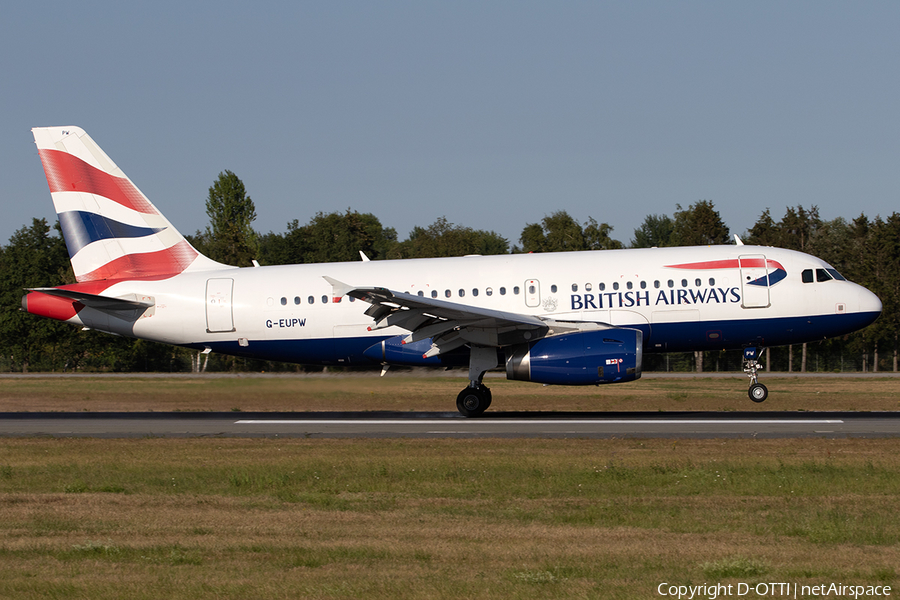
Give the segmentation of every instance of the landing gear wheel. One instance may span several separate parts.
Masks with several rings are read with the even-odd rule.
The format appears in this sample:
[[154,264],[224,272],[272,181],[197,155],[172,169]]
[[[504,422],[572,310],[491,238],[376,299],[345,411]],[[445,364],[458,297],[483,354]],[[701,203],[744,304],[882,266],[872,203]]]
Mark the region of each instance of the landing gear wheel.
[[751,385],[748,391],[748,394],[751,400],[757,403],[760,403],[766,400],[768,393],[766,386],[760,383],[756,383]]
[[482,386],[477,388],[471,387],[464,388],[457,398],[457,406],[459,413],[466,417],[476,417],[481,415],[488,407],[491,401],[491,395],[489,390]]

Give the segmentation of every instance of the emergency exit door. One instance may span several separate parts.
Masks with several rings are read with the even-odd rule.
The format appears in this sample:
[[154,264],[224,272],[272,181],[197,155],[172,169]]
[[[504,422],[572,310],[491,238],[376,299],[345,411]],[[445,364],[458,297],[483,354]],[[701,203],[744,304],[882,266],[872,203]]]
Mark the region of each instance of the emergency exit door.
[[540,285],[538,280],[534,279],[530,279],[525,282],[525,298],[526,306],[531,307],[537,307],[541,305],[540,294]]

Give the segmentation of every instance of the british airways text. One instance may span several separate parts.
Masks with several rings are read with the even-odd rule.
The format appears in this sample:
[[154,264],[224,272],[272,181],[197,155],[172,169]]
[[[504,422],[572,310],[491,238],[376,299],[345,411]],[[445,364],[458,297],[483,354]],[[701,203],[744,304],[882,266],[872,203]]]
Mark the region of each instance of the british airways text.
[[[741,299],[737,286],[728,288],[706,288],[694,289],[690,288],[680,289],[659,290],[652,305],[657,306],[686,305],[720,303],[739,303]],[[596,294],[574,294],[570,296],[571,302],[571,310],[615,308],[651,306],[651,291],[627,291],[625,292],[607,292]]]

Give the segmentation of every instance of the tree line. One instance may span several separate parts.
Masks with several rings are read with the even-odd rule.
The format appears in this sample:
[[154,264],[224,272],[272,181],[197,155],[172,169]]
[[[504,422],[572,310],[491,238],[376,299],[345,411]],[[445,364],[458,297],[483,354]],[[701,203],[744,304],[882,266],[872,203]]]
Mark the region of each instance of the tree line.
[[[305,224],[290,220],[284,232],[260,234],[252,228],[257,210],[242,181],[231,171],[223,171],[209,189],[206,205],[209,226],[186,237],[199,251],[218,261],[237,266],[295,264],[360,260],[360,251],[372,260],[631,248],[735,243],[712,200],[700,200],[685,208],[677,204],[672,215],[656,214],[646,216],[627,244],[612,237],[613,227],[590,218],[583,224],[561,209],[534,223],[526,223],[516,245],[494,232],[453,224],[442,216],[429,225],[416,227],[401,241],[395,229],[384,226],[376,215],[350,210],[317,214]],[[744,243],[800,250],[826,260],[847,278],[875,292],[885,305],[883,315],[867,329],[840,338],[794,347],[769,349],[768,368],[780,371],[881,371],[898,369],[898,335],[900,331],[900,215],[822,220],[817,207],[790,206],[778,221],[767,208],[741,236]],[[23,313],[20,308],[24,288],[55,286],[75,282],[59,226],[38,218],[16,231],[0,250],[0,371],[187,371],[201,369],[196,351],[90,331]],[[646,370],[740,370],[740,351],[645,356]],[[214,355],[202,366],[211,370],[286,370],[297,366]]]

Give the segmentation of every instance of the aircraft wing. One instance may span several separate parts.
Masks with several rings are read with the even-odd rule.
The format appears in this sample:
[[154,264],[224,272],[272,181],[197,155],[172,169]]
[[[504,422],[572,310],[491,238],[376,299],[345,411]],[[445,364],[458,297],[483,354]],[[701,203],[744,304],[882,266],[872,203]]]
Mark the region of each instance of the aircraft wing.
[[373,331],[393,326],[411,331],[403,340],[404,344],[431,338],[433,344],[426,357],[434,356],[454,349],[468,343],[483,346],[500,347],[538,339],[546,336],[550,330],[549,322],[534,316],[490,309],[440,300],[377,287],[353,287],[328,277],[323,277],[333,286],[335,299],[345,295],[373,305],[364,312],[376,322],[369,330]]
[[477,346],[500,347],[535,341],[544,337],[575,331],[608,329],[613,327],[606,323],[575,321],[560,321],[523,314],[489,309],[400,292],[380,287],[353,287],[325,275],[326,280],[333,286],[335,300],[346,295],[373,305],[364,312],[375,321],[370,331],[396,326],[411,332],[401,342],[407,344],[431,338],[433,346],[423,355],[427,358],[450,351],[466,344]]

